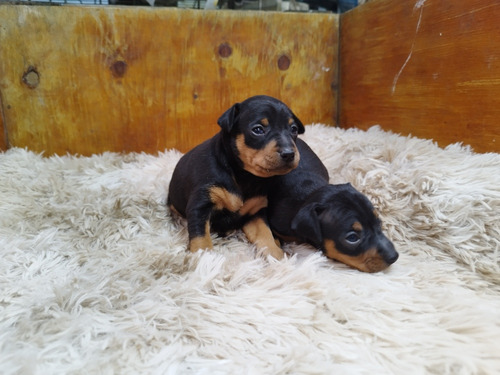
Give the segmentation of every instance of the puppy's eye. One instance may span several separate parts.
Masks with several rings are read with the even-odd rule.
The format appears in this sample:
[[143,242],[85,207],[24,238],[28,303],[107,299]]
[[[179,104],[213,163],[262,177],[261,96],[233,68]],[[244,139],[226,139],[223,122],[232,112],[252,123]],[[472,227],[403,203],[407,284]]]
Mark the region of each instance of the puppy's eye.
[[298,135],[298,130],[299,130],[297,125],[293,124],[291,126],[291,130],[292,134],[296,135],[297,133]]
[[255,125],[254,125],[251,130],[253,134],[258,135],[263,135],[265,132],[265,130],[263,126],[259,124]]
[[359,233],[354,231],[351,231],[347,233],[345,237],[345,241],[350,245],[357,245],[361,240],[360,234]]

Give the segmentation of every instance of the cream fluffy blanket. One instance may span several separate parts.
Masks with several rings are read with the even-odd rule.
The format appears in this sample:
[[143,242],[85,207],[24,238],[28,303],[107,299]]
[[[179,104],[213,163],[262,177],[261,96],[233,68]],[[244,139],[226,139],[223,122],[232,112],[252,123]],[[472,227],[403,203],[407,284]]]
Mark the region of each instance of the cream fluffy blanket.
[[372,200],[384,221],[384,228],[400,253],[400,259],[386,271],[376,274],[362,273],[330,260],[306,245],[289,244],[284,248],[293,255],[282,261],[256,258],[252,247],[239,231],[226,238],[213,238],[215,250],[193,254],[186,253],[187,235],[184,222],[172,218],[165,207],[169,179],[180,153],[171,150],[157,155],[107,153],[90,157],[44,157],[18,148],[0,154],[0,369],[3,374],[405,374],[500,374],[500,154],[477,154],[457,144],[441,149],[429,141],[395,135],[375,127],[366,132],[311,125],[303,137],[323,160],[330,172],[332,184],[349,181]]

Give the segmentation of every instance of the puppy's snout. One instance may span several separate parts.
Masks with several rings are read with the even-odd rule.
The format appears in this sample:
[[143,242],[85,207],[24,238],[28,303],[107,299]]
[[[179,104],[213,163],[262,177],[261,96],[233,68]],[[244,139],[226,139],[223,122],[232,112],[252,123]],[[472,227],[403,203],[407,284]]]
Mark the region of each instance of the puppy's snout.
[[388,264],[392,264],[396,262],[399,256],[399,254],[395,251],[391,252],[386,258],[387,259],[385,259]]
[[293,149],[289,148],[284,148],[286,149],[282,149],[280,153],[281,158],[286,162],[290,162],[294,160],[295,156],[295,152]]
[[399,255],[394,246],[390,240],[384,236],[380,239],[379,246],[379,251],[386,263],[390,265],[391,264],[395,263],[399,257]]

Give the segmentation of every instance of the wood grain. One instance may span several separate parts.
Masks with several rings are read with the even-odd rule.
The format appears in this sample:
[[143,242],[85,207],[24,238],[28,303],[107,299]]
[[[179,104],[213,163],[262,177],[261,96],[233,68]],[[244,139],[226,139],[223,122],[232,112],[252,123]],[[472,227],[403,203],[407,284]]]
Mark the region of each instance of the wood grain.
[[234,103],[256,94],[267,94],[279,98],[289,105],[304,123],[319,122],[334,124],[336,119],[337,85],[338,16],[333,14],[300,14],[265,12],[207,11],[137,7],[88,7],[62,6],[58,7],[3,5],[0,9],[0,95],[9,146],[25,147],[48,154],[76,153],[86,155],[108,151],[143,151],[152,153],[169,147],[185,151],[216,133],[219,129],[216,123],[219,116]]
[[422,0],[416,1],[380,0],[368,3],[342,15],[340,29],[340,87],[339,124],[344,127],[356,126],[365,129],[374,124],[379,124],[385,129],[400,133],[435,139],[442,147],[457,141],[471,145],[477,152],[500,151],[500,2],[493,0],[462,0],[458,1]]
[[2,109],[1,106],[1,95],[0,97],[0,151],[2,150],[6,150],[7,148],[6,129],[4,126]]

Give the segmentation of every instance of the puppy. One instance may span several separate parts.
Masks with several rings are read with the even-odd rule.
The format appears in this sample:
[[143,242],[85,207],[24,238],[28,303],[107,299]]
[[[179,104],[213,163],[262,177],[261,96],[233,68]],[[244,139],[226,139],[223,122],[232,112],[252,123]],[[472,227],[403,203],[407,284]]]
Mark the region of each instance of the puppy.
[[229,108],[217,121],[221,129],[214,137],[195,147],[181,158],[175,168],[169,187],[168,202],[169,207],[187,219],[190,251],[194,252],[200,249],[212,249],[212,242],[210,236],[211,230],[223,236],[230,230],[242,229],[250,242],[254,243],[261,253],[281,259],[284,253],[274,240],[272,233],[268,225],[266,212],[268,188],[271,181],[270,177],[285,174],[297,167],[300,157],[295,142],[297,135],[304,132],[304,125],[285,104],[274,98],[267,96],[254,96]]
[[329,183],[329,175],[324,165],[304,141],[297,139],[296,143],[301,156],[299,166],[287,175],[274,178],[274,185],[270,191],[269,198],[268,216],[271,228],[278,237],[286,241],[306,242],[323,251],[327,257],[337,260],[364,272],[377,272],[386,268],[398,259],[398,255],[391,241],[382,233],[380,220],[374,212],[374,208],[368,199],[349,184],[333,185]]

